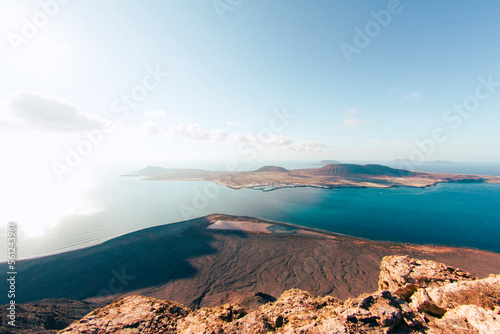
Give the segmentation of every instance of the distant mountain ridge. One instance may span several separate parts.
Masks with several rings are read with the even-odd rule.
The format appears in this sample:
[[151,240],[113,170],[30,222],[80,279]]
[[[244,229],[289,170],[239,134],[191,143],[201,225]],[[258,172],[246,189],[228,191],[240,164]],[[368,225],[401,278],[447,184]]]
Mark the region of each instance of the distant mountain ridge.
[[276,166],[264,166],[256,170],[256,172],[279,172],[290,173],[290,171],[282,167]]
[[[368,164],[364,165],[335,163],[329,163],[320,168],[310,169],[311,172],[317,175],[327,175],[343,177],[347,177],[359,175],[374,176],[379,176],[383,175],[396,177],[401,176],[409,176],[416,175],[417,173],[402,169],[397,169],[382,165],[376,164]],[[210,171],[200,169],[180,168],[165,168],[157,166],[147,166],[147,167],[132,173],[132,175],[153,175],[160,174],[179,173],[197,175],[203,174]],[[276,166],[266,165],[254,171],[257,172],[267,172],[290,173],[293,172],[281,166]],[[321,162],[329,162],[333,160],[324,160]]]
[[318,163],[314,163],[313,165],[320,165],[322,166],[330,164],[341,164],[341,162],[340,161],[327,159],[328,160],[322,160]]
[[126,176],[144,176],[146,180],[183,181],[211,181],[234,189],[251,188],[266,191],[283,188],[306,187],[329,188],[344,188],[348,187],[367,188],[414,187],[427,187],[442,183],[500,183],[500,176],[486,176],[465,174],[420,172],[394,168],[377,164],[360,165],[356,164],[328,164],[320,168],[288,169],[278,166],[264,166],[254,171],[242,171],[224,170],[218,171],[210,170],[179,168],[175,169],[150,166]]
[[400,177],[413,176],[417,174],[417,173],[402,169],[395,169],[387,166],[375,164],[360,165],[354,164],[330,164],[325,166],[318,169],[316,173],[323,175],[327,175],[343,177],[350,177],[359,175],[374,176],[380,176],[382,175],[396,177]]
[[137,171],[136,171],[132,173],[143,174],[153,174],[165,171],[167,169],[159,166],[147,166],[147,167]]

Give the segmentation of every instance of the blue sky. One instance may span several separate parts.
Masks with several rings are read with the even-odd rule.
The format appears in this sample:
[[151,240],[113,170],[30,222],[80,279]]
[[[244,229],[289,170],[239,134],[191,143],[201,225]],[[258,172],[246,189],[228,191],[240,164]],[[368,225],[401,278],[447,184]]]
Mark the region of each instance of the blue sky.
[[[26,163],[35,162],[55,179],[73,175],[108,162],[160,163],[185,166],[194,161],[216,160],[259,161],[268,162],[334,159],[345,161],[398,159],[472,161],[499,161],[500,87],[499,2],[443,1],[438,2],[402,1],[110,1],[40,1],[5,1],[1,2],[0,107],[0,139],[5,143],[0,152],[4,160],[17,151],[18,159],[10,164],[13,171]],[[100,128],[101,124],[112,124],[114,128],[90,148],[86,147],[87,133]],[[126,114],[117,111],[117,106],[123,107],[122,96],[131,94],[135,89],[140,99]],[[149,73],[158,70],[167,74],[149,91],[140,88]],[[70,150],[78,151],[79,146],[92,151],[69,167],[67,161]],[[291,114],[285,125],[271,126],[277,112]],[[468,116],[453,111],[453,107],[470,102]],[[358,51],[347,56],[341,45],[355,47]],[[360,31],[367,45],[355,44]],[[480,100],[475,95],[478,90],[483,93]],[[35,32],[25,26],[35,25]]]
[[173,167],[194,167],[215,166],[240,169],[261,164],[289,165],[293,162],[313,163],[327,158],[345,162],[414,159],[401,167],[418,169],[418,161],[437,160],[466,161],[500,161],[500,46],[498,42],[500,3],[496,1],[322,1],[215,0],[203,1],[58,0],[24,1],[2,0],[0,4],[0,166],[0,221],[19,221],[27,233],[34,236],[54,226],[63,216],[91,214],[103,209],[88,199],[89,190],[96,188],[95,176],[104,167],[121,164],[118,174],[149,165]]

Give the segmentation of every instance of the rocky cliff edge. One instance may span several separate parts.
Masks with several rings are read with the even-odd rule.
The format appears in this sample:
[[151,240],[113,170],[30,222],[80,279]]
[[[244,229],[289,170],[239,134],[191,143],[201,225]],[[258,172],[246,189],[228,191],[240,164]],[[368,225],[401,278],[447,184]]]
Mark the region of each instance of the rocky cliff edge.
[[148,334],[161,333],[346,333],[500,333],[500,274],[481,279],[461,270],[433,261],[413,259],[408,256],[388,256],[382,260],[378,291],[342,301],[331,296],[313,297],[307,292],[295,289],[284,292],[276,301],[263,305],[257,310],[248,312],[240,304],[226,304],[218,307],[190,310],[177,303],[140,296],[127,296],[103,308],[97,309],[59,333],[92,333],[96,334],[111,333],[129,334],[142,333]]

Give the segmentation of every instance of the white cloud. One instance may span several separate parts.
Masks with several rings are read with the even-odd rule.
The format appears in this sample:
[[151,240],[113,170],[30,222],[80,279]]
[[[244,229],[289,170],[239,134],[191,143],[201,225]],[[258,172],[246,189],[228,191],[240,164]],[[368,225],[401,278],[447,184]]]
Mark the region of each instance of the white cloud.
[[178,138],[185,138],[196,141],[220,141],[228,138],[229,134],[224,130],[219,129],[209,130],[205,130],[201,128],[199,124],[186,124],[182,123],[169,127],[168,132],[171,137]]
[[265,145],[288,145],[292,143],[292,139],[288,136],[278,135],[274,135],[268,136],[261,134],[258,135],[258,136],[261,143]]
[[415,92],[411,93],[411,94],[400,97],[401,100],[412,99],[416,99],[420,97],[421,95],[421,93],[419,92]]
[[345,118],[342,124],[339,125],[342,127],[353,127],[360,126],[366,124],[372,123],[374,119],[358,119],[353,116],[357,113],[358,109],[354,108],[346,111]]
[[96,115],[81,111],[77,105],[57,98],[33,92],[25,91],[19,91],[8,95],[4,109],[4,117],[11,126],[15,127],[58,132],[72,132],[87,129],[92,129],[100,127],[104,121]]
[[241,125],[239,122],[226,121],[226,125],[230,127],[237,127]]
[[288,145],[292,143],[292,139],[290,137],[276,134],[258,133],[259,134],[246,133],[248,134],[238,133],[233,134],[233,138],[236,142],[245,143],[254,143],[264,145],[276,145],[274,146],[283,145]]
[[17,119],[12,117],[9,113],[8,107],[6,101],[0,101],[0,131],[13,131],[20,130],[21,128],[21,121]]
[[139,135],[146,137],[154,137],[158,138],[163,137],[166,135],[166,131],[159,125],[153,121],[149,120],[144,122],[141,126],[138,131]]
[[158,119],[165,118],[167,113],[163,110],[148,110],[150,111],[146,111],[144,115],[147,118]]
[[233,135],[233,139],[238,142],[243,143],[248,143],[256,140],[256,137],[253,135],[249,133],[245,134],[238,132]]
[[290,146],[289,148],[294,151],[301,152],[314,152],[321,151],[325,146],[326,145],[319,141],[304,141],[302,142],[298,142]]
[[210,131],[210,139],[216,141],[220,141],[225,139],[229,137],[229,135],[227,131],[219,129],[215,129]]
[[9,130],[11,127],[9,123],[5,122],[0,120],[0,131],[5,130]]
[[[146,137],[159,139],[176,140],[186,140],[200,142],[204,141],[209,142],[218,142],[222,141],[240,143],[246,143],[254,145],[271,146],[282,146],[286,147],[292,145],[293,141],[291,137],[280,134],[273,134],[272,132],[246,133],[236,132],[238,133],[231,133],[225,130],[219,129],[210,129],[212,130],[203,129],[199,124],[195,123],[188,124],[182,123],[173,125],[166,129],[163,128],[157,123],[152,120],[146,120],[139,129],[138,134],[142,137]],[[306,144],[298,143],[297,150],[304,150],[313,144],[310,143]]]

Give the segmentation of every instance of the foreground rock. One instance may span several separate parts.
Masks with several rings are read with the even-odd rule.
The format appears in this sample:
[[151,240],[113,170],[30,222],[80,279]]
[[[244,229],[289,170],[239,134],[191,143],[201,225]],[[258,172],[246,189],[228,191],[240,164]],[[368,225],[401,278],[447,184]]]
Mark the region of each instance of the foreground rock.
[[378,285],[381,290],[386,289],[407,300],[418,288],[433,287],[439,287],[452,282],[476,280],[478,278],[458,268],[453,268],[441,263],[433,261],[413,259],[409,256],[388,256],[381,262],[379,281]]
[[419,289],[412,297],[411,305],[415,308],[433,315],[440,316],[444,315],[447,310],[463,305],[474,305],[485,308],[492,309],[500,302],[500,275],[496,275],[482,280],[460,282],[449,284],[436,288],[429,288]]
[[433,261],[421,261],[405,256],[391,256],[383,258],[379,285],[382,290],[343,301],[330,296],[314,297],[307,292],[296,289],[286,291],[275,301],[262,306],[257,310],[249,312],[239,304],[227,304],[213,308],[203,308],[192,311],[176,303],[139,296],[127,296],[101,309],[92,312],[60,333],[249,333],[450,333],[500,333],[500,275],[479,279],[467,273]]
[[[45,299],[20,305],[16,305],[16,327],[9,326],[5,322],[0,328],[0,334],[12,334],[43,333],[55,333],[60,330],[65,328],[75,321],[86,315],[94,309],[105,306],[108,303],[102,302],[96,303],[63,299]],[[7,317],[8,312],[6,304],[0,308],[0,314],[2,322],[9,320]]]
[[500,318],[499,313],[473,305],[462,305],[447,312],[443,318],[434,321],[435,332],[448,333],[500,333]]
[[177,328],[177,322],[188,314],[190,310],[174,302],[166,301],[161,301],[153,298],[140,296],[130,296],[119,300],[101,309],[93,311],[79,322],[84,324],[84,328],[75,325],[75,329],[70,329],[74,326],[60,333],[82,333],[82,328],[84,333],[141,333],[145,334],[162,333],[175,333]]

